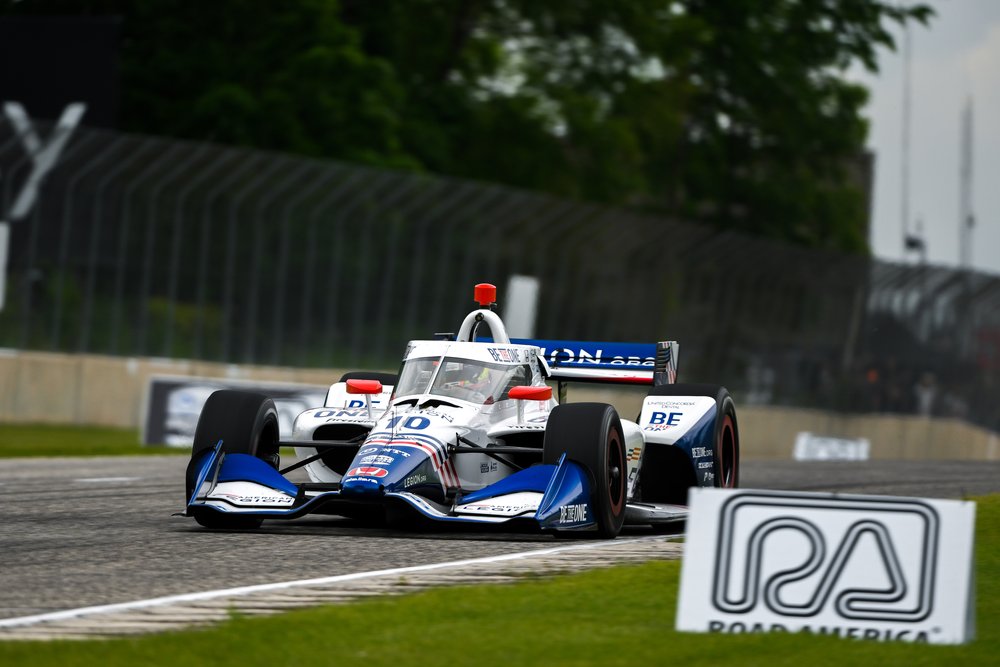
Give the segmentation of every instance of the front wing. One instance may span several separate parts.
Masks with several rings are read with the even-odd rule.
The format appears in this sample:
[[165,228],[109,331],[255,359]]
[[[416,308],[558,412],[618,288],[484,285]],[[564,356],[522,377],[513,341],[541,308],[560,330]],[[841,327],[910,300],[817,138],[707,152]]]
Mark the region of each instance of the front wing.
[[[336,484],[293,483],[261,460],[249,455],[222,452],[221,441],[216,447],[205,452],[199,462],[199,474],[184,514],[188,516],[220,513],[267,519],[293,519],[314,513],[353,515],[377,505],[392,511],[406,511],[428,520],[445,523],[491,525],[508,524],[532,527],[545,531],[564,532],[584,532],[597,530],[590,498],[590,481],[584,468],[563,456],[556,465],[536,465],[516,473],[480,490],[466,494],[448,506],[405,490],[387,490],[378,494],[353,494]],[[687,518],[687,507],[673,505],[629,503],[626,508],[625,524],[654,524],[675,522]]]

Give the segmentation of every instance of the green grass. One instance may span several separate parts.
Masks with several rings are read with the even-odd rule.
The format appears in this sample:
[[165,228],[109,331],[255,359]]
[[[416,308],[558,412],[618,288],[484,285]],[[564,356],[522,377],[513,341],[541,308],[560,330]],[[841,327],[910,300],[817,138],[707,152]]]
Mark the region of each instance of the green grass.
[[551,579],[531,579],[517,585],[446,588],[394,599],[382,599],[294,612],[270,618],[237,618],[209,629],[110,641],[64,642],[0,642],[0,665],[206,665],[275,666],[284,665],[474,665],[478,666],[629,665],[723,665],[872,667],[935,665],[995,665],[1000,654],[1000,495],[978,499],[977,526],[978,640],[966,646],[937,646],[871,642],[802,635],[711,635],[678,633],[673,630],[680,567],[678,562],[660,562],[594,571]]
[[138,430],[83,426],[4,424],[0,423],[0,458],[46,456],[145,455],[163,453],[190,453],[190,449],[180,448],[142,446]]

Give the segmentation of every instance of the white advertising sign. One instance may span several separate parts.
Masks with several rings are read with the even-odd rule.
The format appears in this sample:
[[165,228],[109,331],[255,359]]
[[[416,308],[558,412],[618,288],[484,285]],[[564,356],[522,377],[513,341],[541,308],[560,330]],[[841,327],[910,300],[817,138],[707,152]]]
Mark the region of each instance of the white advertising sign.
[[870,441],[866,438],[848,439],[817,435],[809,432],[801,432],[797,434],[793,455],[795,460],[800,461],[864,461],[869,459]]
[[963,643],[974,638],[973,544],[975,504],[970,502],[875,496],[692,488],[676,626],[681,631],[733,633],[797,632],[881,641],[895,640],[948,644]]

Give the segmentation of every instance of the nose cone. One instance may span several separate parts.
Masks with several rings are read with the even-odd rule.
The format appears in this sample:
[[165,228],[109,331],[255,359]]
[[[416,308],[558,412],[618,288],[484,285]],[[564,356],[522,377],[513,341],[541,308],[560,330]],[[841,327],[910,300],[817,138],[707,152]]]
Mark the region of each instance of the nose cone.
[[387,473],[386,469],[378,467],[362,467],[352,468],[343,479],[341,487],[341,494],[350,496],[372,498],[381,497],[384,493],[384,479]]
[[449,455],[447,443],[456,441],[459,432],[453,424],[458,417],[443,408],[413,411],[376,426],[356,455],[341,481],[341,494],[360,500],[376,500],[388,493],[403,491],[419,486],[442,485],[441,470],[451,470],[447,486],[458,486],[458,480],[452,465],[448,464]]

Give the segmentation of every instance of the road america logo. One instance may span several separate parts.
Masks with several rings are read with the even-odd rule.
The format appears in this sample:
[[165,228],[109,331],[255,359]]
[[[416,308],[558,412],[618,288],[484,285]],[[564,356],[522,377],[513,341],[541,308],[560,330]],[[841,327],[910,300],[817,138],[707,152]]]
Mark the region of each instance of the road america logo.
[[[745,494],[728,500],[723,506],[716,555],[717,568],[713,588],[713,604],[720,612],[743,613],[762,605],[776,614],[794,617],[813,617],[832,605],[839,616],[848,620],[923,621],[930,613],[933,601],[934,567],[937,545],[938,517],[932,508],[917,502],[871,501],[850,505],[854,510],[897,512],[906,529],[918,531],[919,560],[905,574],[888,525],[884,517],[851,519],[843,531],[823,531],[818,524],[818,517],[811,521],[806,513],[836,512],[840,503],[827,504],[817,500],[790,500]],[[882,569],[886,583],[842,582],[852,561],[864,557],[864,569]],[[765,560],[770,541],[777,547],[796,552],[787,562],[801,561],[792,567],[769,568]],[[737,522],[740,512],[758,514],[760,519],[749,533],[747,542],[736,543]],[[864,548],[864,540],[872,543],[874,550]],[[827,544],[831,535],[838,543]],[[801,582],[797,594],[792,587]],[[802,542],[802,548],[796,549],[796,542]],[[908,589],[917,595],[907,596]]]
[[969,636],[971,624],[962,625],[971,610],[972,503],[885,497],[696,489],[692,494],[677,624],[679,630],[740,633],[774,631],[811,633],[863,639],[951,643],[960,642]]
[[380,478],[386,477],[388,474],[388,469],[377,467],[358,467],[349,470],[345,476],[346,477],[352,477],[356,476]]

